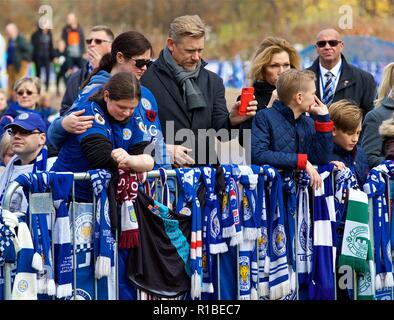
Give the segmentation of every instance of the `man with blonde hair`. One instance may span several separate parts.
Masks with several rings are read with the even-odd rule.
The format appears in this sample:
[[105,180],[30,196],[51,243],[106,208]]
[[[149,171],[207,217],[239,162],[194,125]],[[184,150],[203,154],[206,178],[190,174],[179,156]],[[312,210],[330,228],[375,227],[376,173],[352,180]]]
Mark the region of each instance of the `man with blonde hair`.
[[[280,75],[277,82],[278,99],[273,104],[272,108],[263,109],[257,112],[252,124],[252,163],[259,165],[268,164],[279,169],[296,169],[305,170],[311,176],[311,185],[316,188],[321,186],[322,180],[318,173],[312,164],[324,164],[329,162],[333,147],[332,136],[332,127],[327,108],[315,95],[316,90],[314,81],[315,77],[312,71],[299,71],[291,68]],[[307,112],[318,117],[315,122],[305,114]]]
[[[186,15],[176,18],[171,22],[165,48],[161,52],[159,57],[149,68],[141,79],[141,83],[152,91],[158,103],[159,117],[170,155],[175,164],[181,166],[188,166],[196,164],[204,165],[209,163],[210,154],[216,154],[206,136],[197,133],[206,130],[213,129],[217,131],[221,129],[229,130],[234,126],[238,125],[255,114],[257,102],[253,100],[249,105],[246,116],[238,115],[239,101],[234,105],[229,113],[226,106],[225,91],[222,79],[214,73],[205,69],[206,63],[201,57],[204,48],[206,29],[204,22],[196,15]],[[175,141],[177,133],[184,133],[182,141]],[[171,124],[173,128],[174,137],[171,137]]]

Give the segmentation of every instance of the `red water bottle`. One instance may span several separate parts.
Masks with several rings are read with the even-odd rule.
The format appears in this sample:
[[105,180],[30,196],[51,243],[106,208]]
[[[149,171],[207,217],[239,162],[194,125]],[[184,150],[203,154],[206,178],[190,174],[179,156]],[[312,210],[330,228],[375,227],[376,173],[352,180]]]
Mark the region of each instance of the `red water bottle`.
[[239,114],[242,115],[246,115],[247,111],[247,107],[249,103],[249,102],[253,100],[254,91],[254,87],[244,87],[246,88],[242,88],[241,99],[240,98],[241,102],[239,109]]

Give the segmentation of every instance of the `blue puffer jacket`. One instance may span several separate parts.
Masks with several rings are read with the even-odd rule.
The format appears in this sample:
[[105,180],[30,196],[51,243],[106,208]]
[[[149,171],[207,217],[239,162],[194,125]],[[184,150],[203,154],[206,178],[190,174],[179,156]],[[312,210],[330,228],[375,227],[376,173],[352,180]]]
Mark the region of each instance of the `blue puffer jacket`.
[[297,119],[294,119],[294,115],[292,110],[280,101],[276,101],[271,108],[258,111],[253,121],[251,137],[251,155],[252,163],[259,165],[267,164],[282,169],[305,169],[307,160],[313,164],[324,164],[329,162],[333,147],[332,132],[333,123],[329,119],[329,115],[319,116],[315,122],[309,117],[304,114]]
[[356,147],[351,151],[347,151],[336,144],[334,144],[333,153],[331,157],[331,160],[341,161],[355,174],[360,187],[362,187],[365,182],[367,176],[369,171],[368,160],[367,156],[360,145],[356,145]]

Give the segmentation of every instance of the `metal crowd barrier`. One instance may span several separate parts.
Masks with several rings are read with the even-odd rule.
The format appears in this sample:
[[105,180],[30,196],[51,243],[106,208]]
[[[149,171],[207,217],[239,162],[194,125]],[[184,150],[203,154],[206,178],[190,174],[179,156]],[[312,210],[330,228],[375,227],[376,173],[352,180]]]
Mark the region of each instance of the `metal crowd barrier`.
[[[72,202],[70,222],[75,226],[75,181],[78,180],[89,180],[90,178],[89,173],[74,173],[74,180],[72,190]],[[11,264],[6,263],[4,269],[4,296],[6,300],[11,300]],[[8,210],[10,206],[11,198],[13,194],[20,186],[17,182],[13,181],[5,192],[3,208]],[[73,291],[73,297],[76,298],[76,279],[76,250],[75,227],[74,227],[72,232],[73,244],[73,270],[74,274]],[[118,258],[117,245],[118,241],[116,233],[115,246],[115,270],[116,292],[116,299],[119,299],[119,289]],[[217,254],[217,294],[218,300],[221,300],[220,259],[220,254]],[[155,170],[148,172],[148,178],[154,178],[156,184],[162,185],[161,183],[159,170]],[[357,297],[356,276],[355,272],[353,272],[353,290],[354,300]],[[237,298],[239,299],[240,286],[239,273],[239,269],[237,265]],[[298,273],[296,273],[296,299],[299,299]],[[167,177],[176,177],[176,173],[175,170],[167,170]],[[337,289],[336,268],[334,268],[334,277],[336,283],[335,290],[335,298],[337,298]],[[390,185],[388,179],[387,187],[388,201],[390,204]],[[371,240],[373,244],[373,230],[372,219],[370,219]],[[296,231],[295,236],[295,249],[298,253],[297,247],[298,243],[298,234]],[[97,278],[95,280],[95,299],[97,299]],[[94,216],[96,207],[93,205],[93,231],[95,221]],[[178,199],[178,185],[176,182],[175,195]],[[237,264],[238,266],[239,254],[239,245],[237,245]],[[372,212],[372,203],[369,199],[369,212]],[[156,186],[155,191],[155,198],[158,199],[158,189]],[[296,216],[295,223],[295,230],[298,230],[297,222],[298,220]],[[335,190],[335,183],[333,178],[333,190]],[[311,208],[311,215],[313,215],[313,205]],[[52,255],[54,251],[52,242]],[[264,173],[262,169],[260,173]]]

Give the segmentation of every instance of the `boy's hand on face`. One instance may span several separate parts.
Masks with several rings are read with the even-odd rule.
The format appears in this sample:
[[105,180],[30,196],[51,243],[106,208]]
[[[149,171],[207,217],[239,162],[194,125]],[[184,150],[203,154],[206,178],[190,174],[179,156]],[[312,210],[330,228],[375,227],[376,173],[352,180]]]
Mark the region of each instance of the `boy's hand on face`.
[[305,170],[309,175],[311,179],[310,184],[314,189],[317,189],[321,187],[322,185],[322,180],[318,172],[317,171],[309,161],[307,161],[306,169]]
[[310,106],[308,111],[310,114],[319,115],[324,115],[328,114],[328,109],[326,105],[322,103],[322,102],[315,94],[314,97],[315,102],[314,104]]

